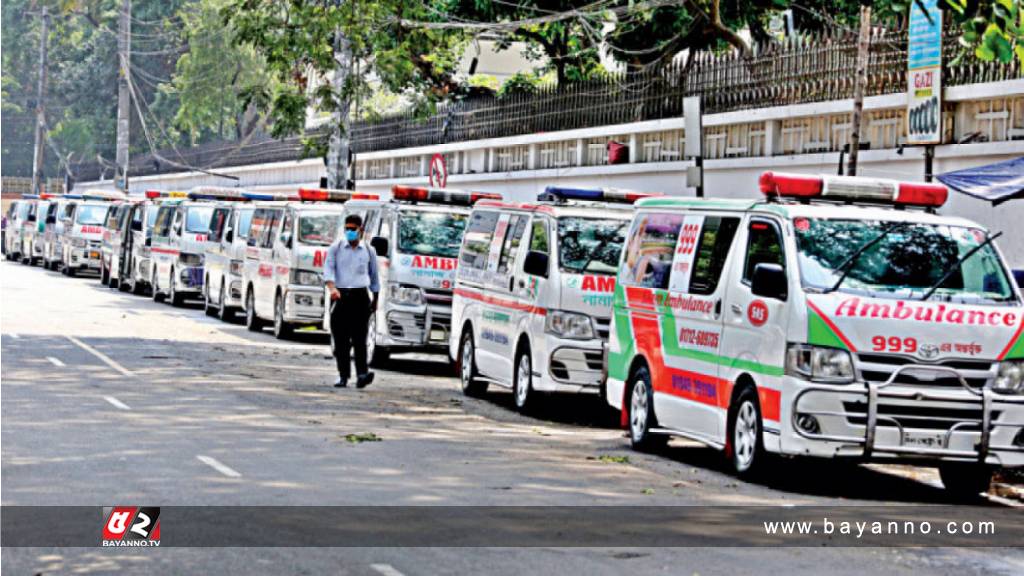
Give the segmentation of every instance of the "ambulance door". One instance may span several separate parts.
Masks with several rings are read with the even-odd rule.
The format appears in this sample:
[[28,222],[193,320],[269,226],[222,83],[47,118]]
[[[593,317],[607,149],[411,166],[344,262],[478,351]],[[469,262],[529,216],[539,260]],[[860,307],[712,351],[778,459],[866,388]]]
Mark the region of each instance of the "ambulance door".
[[168,285],[167,279],[171,262],[175,256],[171,254],[170,241],[172,226],[177,211],[175,205],[160,206],[154,226],[151,239],[151,254],[153,265],[152,275],[157,279],[157,283],[162,290],[166,290]]
[[499,242],[499,223],[503,222],[500,229],[502,239],[509,215],[492,209],[473,209],[467,223],[456,272],[457,284],[453,306],[453,326],[453,342],[462,337],[462,330],[468,322],[472,329],[477,368],[483,375],[496,378],[497,373],[492,364],[495,353],[491,340],[494,336],[496,315],[501,313],[487,303],[487,278],[492,273],[490,259],[494,259],[496,268],[497,254],[501,249],[494,246]]
[[502,222],[500,218],[492,247],[497,249],[496,256],[489,261],[494,271],[489,277],[485,287],[488,296],[486,306],[491,313],[485,320],[492,337],[483,343],[494,356],[494,370],[502,381],[511,382],[515,350],[518,337],[530,319],[532,306],[519,299],[519,291],[516,285],[517,275],[521,276],[521,255],[522,241],[531,217],[529,213],[513,213],[503,215],[507,220],[502,234]]
[[296,211],[292,209],[287,209],[283,211],[280,230],[275,236],[275,240],[271,255],[274,268],[273,274],[274,282],[274,291],[270,293],[276,298],[277,289],[284,295],[290,282],[292,269],[298,267],[297,252],[294,248],[296,240],[294,230],[297,218]]
[[267,218],[270,210],[266,208],[257,208],[254,212],[244,250],[243,263],[243,290],[244,306],[248,306],[250,292],[255,292],[259,275],[259,248],[261,239],[266,227]]
[[685,215],[674,252],[667,296],[660,303],[662,347],[668,380],[659,392],[657,416],[661,425],[716,441],[724,431],[725,412],[732,386],[721,378],[723,317],[724,298],[727,291],[726,283],[721,280],[741,219],[738,215],[702,213]]
[[529,309],[525,321],[525,331],[529,334],[534,370],[541,371],[546,363],[548,351],[543,348],[545,339],[542,337],[545,325],[545,316],[543,312],[558,305],[559,293],[559,284],[557,280],[551,280],[553,274],[557,274],[557,263],[553,255],[552,231],[554,226],[552,218],[535,213],[529,223],[516,268],[516,275],[513,280],[515,288],[515,296],[518,302]]
[[760,264],[779,265],[787,272],[783,224],[773,217],[753,215],[748,217],[740,233],[734,263],[730,264],[724,313],[723,356],[730,362],[723,366],[722,378],[734,384],[741,375],[746,374],[753,378],[758,388],[760,408],[765,431],[778,433],[781,407],[780,381],[783,373],[787,341],[788,315],[785,310],[786,302],[792,297],[788,293],[776,298],[755,295],[752,291],[752,281],[755,268]]
[[273,314],[273,304],[275,281],[274,250],[283,215],[283,210],[279,208],[267,210],[265,225],[258,244],[258,260],[259,264],[255,281],[255,303],[257,315],[263,318],[271,318]]

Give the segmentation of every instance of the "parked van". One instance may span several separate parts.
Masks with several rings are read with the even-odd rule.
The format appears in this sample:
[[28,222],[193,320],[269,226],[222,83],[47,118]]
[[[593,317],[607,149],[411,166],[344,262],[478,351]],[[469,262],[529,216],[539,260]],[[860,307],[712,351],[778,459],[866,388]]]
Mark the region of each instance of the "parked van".
[[243,306],[243,271],[246,248],[255,207],[250,202],[224,202],[215,207],[211,221],[210,230],[205,249],[204,310],[209,315],[215,315],[225,321],[230,321]]
[[71,212],[64,222],[64,232],[61,244],[62,252],[62,272],[66,275],[73,276],[79,272],[92,271],[99,273],[101,266],[101,250],[104,227],[112,202],[125,198],[122,193],[100,190],[91,190],[82,193],[82,200],[75,203]]
[[47,217],[53,205],[50,199],[53,195],[47,194],[42,194],[29,201],[30,205],[28,220],[29,224],[24,226],[22,236],[22,264],[34,265],[43,259],[44,235]]
[[5,253],[8,260],[20,260],[24,257],[23,250],[23,237],[25,227],[30,224],[28,220],[32,202],[30,198],[24,198],[19,200],[15,200],[10,206],[8,216],[8,226],[5,236]]
[[470,395],[483,394],[490,382],[513,389],[516,408],[525,411],[534,400],[535,392],[573,392],[598,393],[602,382],[603,345],[608,336],[612,294],[621,248],[632,214],[632,201],[649,195],[635,192],[549,187],[538,203],[477,202],[470,217],[460,253],[452,313],[453,337],[450,342],[450,356],[458,361],[463,390]]
[[[369,200],[353,200],[345,205],[346,214],[358,214],[364,219],[364,238],[378,251],[381,286],[377,311],[371,316],[368,334],[368,355],[371,365],[380,366],[392,352],[427,352],[446,353],[451,330],[451,308],[458,254],[472,204],[481,199],[501,200],[500,194],[404,186],[393,186],[391,201]],[[329,329],[329,313],[325,310],[324,325]]]
[[986,489],[994,466],[1024,466],[1024,305],[990,233],[971,221],[933,213],[948,197],[944,186],[851,177],[819,177],[766,172],[759,181],[764,200],[655,199],[638,202],[619,270],[608,362],[607,401],[620,412],[636,449],[664,443],[669,435],[684,436],[724,450],[735,472],[747,475],[763,464],[765,453],[911,462],[938,467],[944,485],[951,491],[974,496]]
[[139,199],[130,199],[114,203],[110,208],[104,228],[101,250],[101,261],[100,280],[103,285],[107,285],[113,288],[118,288],[121,274],[120,268],[121,262],[120,253],[130,222],[131,214],[135,206],[139,203]]
[[[325,300],[322,271],[328,248],[341,228],[344,203],[353,198],[377,199],[377,195],[369,195],[337,190],[299,189],[297,201],[260,202],[256,206],[247,243],[243,277],[246,324],[250,331],[260,331],[266,322],[272,322],[274,337],[287,339],[297,327],[320,326],[324,314]],[[260,195],[249,195],[256,200]]]
[[214,207],[212,200],[219,199],[221,194],[242,194],[238,189],[211,187],[196,187],[189,191],[186,199],[168,199],[161,202],[152,230],[150,251],[151,265],[150,289],[153,300],[159,302],[166,300],[173,306],[181,306],[187,298],[199,298],[203,292],[205,244]]
[[130,291],[138,296],[149,290],[153,274],[151,247],[152,233],[161,204],[166,200],[179,201],[187,197],[187,193],[175,191],[170,192],[150,190],[145,192],[145,201],[134,203],[129,209],[127,228],[122,230],[122,238],[119,252],[118,277],[118,287],[124,291]]
[[43,235],[43,267],[53,270],[58,270],[63,264],[63,244],[65,228],[65,223],[69,221],[75,206],[82,198],[80,194],[66,194],[54,197],[53,203],[52,218],[48,217],[45,223],[45,229]]

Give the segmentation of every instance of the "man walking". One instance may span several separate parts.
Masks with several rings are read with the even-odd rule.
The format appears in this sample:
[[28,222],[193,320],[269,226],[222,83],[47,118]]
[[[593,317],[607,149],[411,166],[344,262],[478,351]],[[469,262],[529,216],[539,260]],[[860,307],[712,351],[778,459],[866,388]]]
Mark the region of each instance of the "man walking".
[[324,266],[324,280],[330,294],[330,325],[339,376],[334,387],[346,387],[350,373],[350,348],[354,350],[354,358],[356,369],[356,386],[361,389],[373,382],[374,375],[367,368],[367,335],[369,315],[376,311],[379,280],[376,256],[374,250],[360,242],[363,229],[362,217],[352,214],[345,217],[344,234],[329,247]]

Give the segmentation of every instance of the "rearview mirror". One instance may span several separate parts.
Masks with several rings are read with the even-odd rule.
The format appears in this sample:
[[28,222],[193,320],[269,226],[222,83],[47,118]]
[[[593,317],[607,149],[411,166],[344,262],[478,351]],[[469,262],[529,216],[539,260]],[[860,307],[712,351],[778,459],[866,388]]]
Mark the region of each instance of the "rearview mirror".
[[37,219],[36,215],[34,214],[29,214],[26,220],[29,222],[35,222]]
[[149,247],[152,243],[152,239],[151,237],[147,237],[145,240],[145,246]]
[[55,224],[57,220],[55,216],[48,216],[45,221],[46,224]]
[[788,296],[788,290],[786,273],[783,267],[777,264],[760,263],[755,266],[751,281],[751,291],[756,296],[775,299],[782,301],[786,300]]
[[383,237],[378,236],[371,239],[370,244],[375,250],[378,256],[383,257],[387,257],[389,250],[389,243],[387,239]]
[[291,249],[293,245],[293,240],[291,235],[287,235],[284,244],[287,249]]
[[132,231],[136,231],[141,232],[143,229],[143,225],[142,221],[132,221],[130,226]]
[[549,257],[546,253],[535,251],[531,251],[527,253],[524,263],[524,272],[530,275],[548,278]]
[[233,231],[232,229],[228,229],[225,233],[224,237],[225,241],[229,243],[233,242]]

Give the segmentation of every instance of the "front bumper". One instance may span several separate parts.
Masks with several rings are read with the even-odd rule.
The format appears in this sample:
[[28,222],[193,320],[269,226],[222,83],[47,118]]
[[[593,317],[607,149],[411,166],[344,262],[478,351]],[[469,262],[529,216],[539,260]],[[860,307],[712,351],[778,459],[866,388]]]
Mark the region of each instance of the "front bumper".
[[417,307],[390,306],[386,309],[384,326],[379,327],[377,331],[382,331],[382,345],[391,348],[411,348],[427,350],[445,351],[448,345],[451,328],[451,308],[447,306],[428,305]]
[[243,305],[242,290],[242,279],[237,276],[228,276],[224,281],[228,284],[224,287],[225,291],[225,303],[228,307],[237,308],[241,308]]
[[[787,377],[794,391],[791,416],[783,427],[781,445],[784,453],[831,457],[844,456],[882,460],[889,459],[967,461],[1010,467],[1024,466],[1024,397],[1001,395],[986,387],[972,388],[954,368],[936,366],[908,365],[896,370],[884,383],[865,382],[836,386],[811,383]],[[900,374],[908,371],[936,373],[959,380],[960,387],[907,385],[895,383]]]
[[545,350],[551,351],[546,358],[546,367],[533,383],[535,389],[545,392],[598,393],[603,382],[603,347],[604,343],[602,339],[582,340],[565,339],[545,333]]
[[[301,285],[289,285],[285,293],[284,320],[289,323],[298,324],[320,325],[323,319],[324,311],[324,291],[322,287]],[[231,280],[229,294],[234,295],[237,287],[239,304],[241,300],[241,280]]]
[[181,267],[175,270],[175,277],[171,279],[176,283],[175,289],[177,293],[185,294],[193,294],[197,295],[201,293],[204,281],[204,266]]
[[70,251],[70,262],[64,263],[74,268],[93,270],[99,271],[101,266],[101,251],[97,248],[75,248]]

